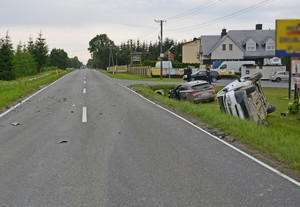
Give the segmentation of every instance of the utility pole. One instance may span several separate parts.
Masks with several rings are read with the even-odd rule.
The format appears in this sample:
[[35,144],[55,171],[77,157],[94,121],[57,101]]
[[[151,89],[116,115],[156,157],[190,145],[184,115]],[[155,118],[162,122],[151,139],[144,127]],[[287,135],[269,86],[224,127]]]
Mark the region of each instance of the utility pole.
[[160,70],[160,77],[162,80],[163,75],[162,77],[163,71],[163,57],[164,57],[162,45],[163,45],[163,22],[167,22],[164,20],[154,20],[155,22],[160,23],[161,28],[160,43],[160,60],[161,64],[159,65],[161,65]]

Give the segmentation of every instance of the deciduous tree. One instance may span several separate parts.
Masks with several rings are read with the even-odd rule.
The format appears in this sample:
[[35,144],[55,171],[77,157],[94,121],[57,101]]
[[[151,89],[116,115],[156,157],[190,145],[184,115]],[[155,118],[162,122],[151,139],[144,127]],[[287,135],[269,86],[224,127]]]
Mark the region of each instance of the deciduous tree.
[[107,35],[105,34],[100,34],[93,38],[89,43],[89,47],[88,49],[91,54],[93,61],[94,66],[100,68],[105,69],[108,65],[109,67],[109,60],[111,57],[111,50],[116,48],[116,47],[113,41],[109,39]]
[[55,66],[61,69],[65,69],[67,66],[69,58],[68,59],[68,54],[62,49],[54,49],[56,48],[52,49],[49,57],[50,64],[51,66]]

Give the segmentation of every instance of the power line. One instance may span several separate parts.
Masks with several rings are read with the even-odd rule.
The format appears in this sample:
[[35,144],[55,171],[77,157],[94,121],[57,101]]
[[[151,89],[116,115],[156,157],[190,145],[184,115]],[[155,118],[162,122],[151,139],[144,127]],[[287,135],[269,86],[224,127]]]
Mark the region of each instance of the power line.
[[159,25],[158,27],[153,28],[150,30],[145,32],[140,35],[139,35],[137,39],[146,39],[144,38],[150,35],[154,32],[159,29]]
[[206,2],[201,6],[190,10],[178,15],[177,15],[167,18],[167,21],[172,23],[177,22],[186,17],[193,16],[210,8],[212,8],[227,0],[221,0],[213,1],[215,0],[210,0]]
[[236,16],[241,15],[245,13],[249,12],[255,9],[265,5],[269,3],[274,0],[265,0],[265,1],[258,3],[246,8],[230,14],[224,16],[219,18],[214,19],[209,21],[194,25],[185,27],[179,29],[169,30],[167,30],[173,32],[184,31],[189,31],[197,29],[197,28],[202,27],[219,22],[232,18]]
[[[171,23],[174,23],[180,21],[182,20],[180,19],[190,16],[192,16],[204,10],[211,8],[215,6],[220,2],[220,3],[225,1],[227,0],[207,0],[202,6],[198,7],[192,9],[182,13],[182,14],[175,15],[168,18],[167,18],[166,22],[167,21]],[[159,26],[148,31],[146,31],[137,37],[137,39],[144,39],[148,36],[152,34],[154,32],[159,29]]]

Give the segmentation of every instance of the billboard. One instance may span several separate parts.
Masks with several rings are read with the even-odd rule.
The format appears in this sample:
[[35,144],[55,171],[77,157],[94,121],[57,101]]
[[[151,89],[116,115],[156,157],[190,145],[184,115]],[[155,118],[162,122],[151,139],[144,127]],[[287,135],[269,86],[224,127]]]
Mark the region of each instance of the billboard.
[[281,20],[276,20],[276,56],[282,57],[285,56],[289,56],[300,57],[300,19],[285,19]]

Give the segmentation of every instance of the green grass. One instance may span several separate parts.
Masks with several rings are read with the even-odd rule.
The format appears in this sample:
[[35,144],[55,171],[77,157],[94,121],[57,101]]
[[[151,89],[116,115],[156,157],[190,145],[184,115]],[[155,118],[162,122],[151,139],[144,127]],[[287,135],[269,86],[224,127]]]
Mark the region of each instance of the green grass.
[[12,81],[0,81],[0,110],[3,110],[4,108],[9,106],[16,102],[23,97],[33,92],[41,87],[50,83],[65,75],[66,73],[70,71],[71,70],[64,71],[58,70],[60,71],[48,71],[37,75],[24,78],[22,78]]
[[[210,128],[216,128],[226,132],[233,136],[237,137],[238,140],[253,149],[257,150],[286,164],[293,169],[300,171],[300,122],[297,120],[300,119],[300,114],[293,115],[288,113],[284,118],[280,115],[287,112],[288,104],[293,101],[287,99],[287,89],[264,88],[264,92],[268,100],[271,104],[276,106],[277,110],[271,114],[269,114],[267,120],[268,126],[258,125],[252,121],[248,120],[243,120],[223,113],[219,110],[219,106],[217,102],[198,104],[194,104],[189,102],[170,99],[166,96],[169,89],[176,87],[173,85],[158,85],[154,86],[134,85],[133,89],[154,101],[180,112],[206,122]],[[165,93],[164,97],[153,92],[158,89],[164,89]],[[216,87],[217,92],[221,87]]]
[[155,77],[149,78],[137,75],[126,73],[109,73],[103,70],[98,70],[102,73],[112,78],[128,80],[132,80],[147,81],[164,82],[186,82],[181,79],[183,78],[166,78],[160,79],[160,77]]

